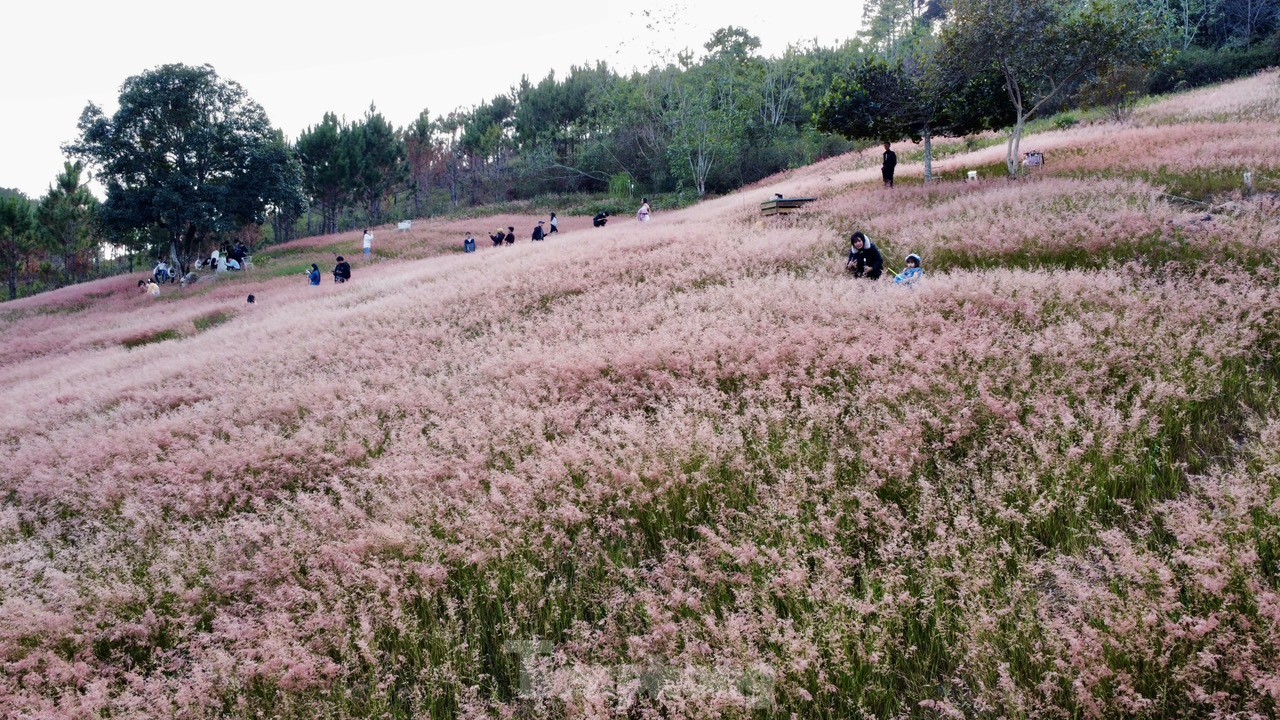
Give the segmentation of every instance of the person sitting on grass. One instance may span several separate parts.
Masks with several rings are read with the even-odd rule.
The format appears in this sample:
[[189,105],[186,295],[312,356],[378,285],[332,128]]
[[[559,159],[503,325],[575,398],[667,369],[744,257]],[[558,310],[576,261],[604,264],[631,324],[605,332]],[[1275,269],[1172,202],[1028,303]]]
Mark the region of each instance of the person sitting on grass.
[[875,244],[860,231],[851,235],[851,247],[846,264],[846,269],[852,273],[854,277],[864,277],[871,280],[877,280],[881,277],[883,270],[883,257]]
[[608,216],[609,215],[607,211],[602,211],[593,217],[593,227],[603,227],[606,225]]
[[341,256],[336,256],[337,263],[333,271],[334,279],[336,283],[343,283],[351,279],[351,268],[348,262]]
[[900,285],[913,285],[923,278],[923,271],[921,265],[921,257],[914,253],[907,256],[905,260],[905,266],[903,272],[896,275],[894,282]]

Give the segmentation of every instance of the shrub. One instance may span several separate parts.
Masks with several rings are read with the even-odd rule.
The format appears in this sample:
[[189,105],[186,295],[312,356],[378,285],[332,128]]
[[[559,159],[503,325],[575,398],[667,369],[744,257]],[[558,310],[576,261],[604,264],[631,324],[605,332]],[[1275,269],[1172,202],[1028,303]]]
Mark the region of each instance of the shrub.
[[1160,93],[1193,88],[1245,76],[1280,63],[1280,34],[1275,34],[1265,41],[1249,47],[1215,50],[1193,47],[1176,55],[1153,73],[1149,88],[1150,92]]

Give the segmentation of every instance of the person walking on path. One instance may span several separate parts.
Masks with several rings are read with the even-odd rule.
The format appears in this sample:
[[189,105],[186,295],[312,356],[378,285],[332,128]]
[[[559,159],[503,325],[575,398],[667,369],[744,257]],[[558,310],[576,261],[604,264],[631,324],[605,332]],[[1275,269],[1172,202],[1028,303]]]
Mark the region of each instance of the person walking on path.
[[894,188],[894,172],[897,161],[896,153],[890,148],[890,143],[886,141],[883,145],[884,148],[882,166],[882,174],[885,187]]
[[545,239],[545,235],[543,229],[544,221],[539,220],[533,231],[532,236],[532,241],[541,241]]
[[547,234],[554,234],[558,232],[558,222],[557,217],[555,212],[551,212],[550,215],[549,230]]
[[363,234],[363,252],[366,257],[370,257],[372,252],[373,235],[370,232],[366,227]]
[[647,223],[649,220],[651,211],[649,202],[646,198],[642,198],[642,204],[637,213],[637,220],[642,223]]

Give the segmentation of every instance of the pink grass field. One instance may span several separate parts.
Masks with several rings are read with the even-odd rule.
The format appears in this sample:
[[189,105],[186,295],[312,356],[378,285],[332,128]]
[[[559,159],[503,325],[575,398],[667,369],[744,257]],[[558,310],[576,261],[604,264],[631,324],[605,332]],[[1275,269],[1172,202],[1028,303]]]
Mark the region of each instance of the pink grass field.
[[[900,164],[901,186],[881,189],[874,151],[828,160],[681,211],[656,208],[651,223],[562,217],[560,234],[531,243],[532,215],[375,228],[375,259],[359,257],[359,233],[307,239],[264,253],[307,251],[327,271],[333,245],[349,245],[355,278],[344,286],[258,271],[148,298],[125,276],[0,305],[0,380],[6,396],[0,427],[0,718],[402,717],[1274,717],[1280,707],[1280,465],[1278,208],[1275,193],[1225,192],[1202,206],[1172,203],[1155,173],[1276,176],[1280,117],[1226,111],[1274,102],[1275,72],[1213,90],[1175,96],[1143,108],[1129,125],[1104,124],[1031,136],[1050,162],[1025,180],[919,185],[920,164]],[[897,270],[908,251],[923,254],[926,279],[914,289],[851,279],[842,268],[852,230],[865,229]],[[760,218],[757,207],[775,192],[820,199],[793,217]],[[944,171],[1000,163],[996,146],[943,160]],[[520,242],[492,249],[485,232],[515,224]],[[459,252],[469,229],[480,251]]]

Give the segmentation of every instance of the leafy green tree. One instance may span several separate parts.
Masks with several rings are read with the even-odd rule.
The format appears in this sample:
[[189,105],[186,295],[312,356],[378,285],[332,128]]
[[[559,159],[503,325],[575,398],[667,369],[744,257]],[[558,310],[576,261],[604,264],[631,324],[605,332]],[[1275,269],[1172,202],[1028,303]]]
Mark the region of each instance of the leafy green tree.
[[273,164],[282,161],[267,115],[239,84],[219,78],[213,67],[175,64],[158,67],[127,79],[123,84],[116,113],[108,118],[96,104],[87,105],[79,121],[80,138],[64,148],[69,154],[99,168],[98,179],[106,185],[107,197],[102,207],[103,222],[118,231],[158,227],[167,236],[169,257],[184,270],[203,245],[249,224],[265,222],[265,208],[296,189],[287,184],[295,179],[288,173],[274,172]]
[[516,91],[516,106],[514,120],[514,137],[516,149],[523,159],[530,184],[524,188],[524,192],[537,192],[549,187],[557,190],[601,189],[607,181],[607,168],[588,162],[594,156],[589,147],[599,141],[597,110],[599,100],[618,79],[603,61],[593,66],[573,66],[563,81],[558,81],[553,71],[534,86],[524,77]]
[[270,144],[261,149],[255,156],[255,162],[260,166],[253,171],[255,176],[265,178],[267,186],[277,188],[277,192],[270,198],[265,198],[267,213],[272,224],[273,237],[276,242],[283,242],[293,238],[298,219],[307,208],[307,202],[304,186],[304,170],[299,156],[294,147],[288,143],[282,131],[273,130]]
[[350,127],[346,136],[347,152],[352,170],[352,191],[359,196],[364,205],[370,222],[377,225],[382,221],[381,202],[391,191],[393,187],[406,179],[405,149],[401,138],[372,104],[361,122]]
[[42,197],[37,210],[37,219],[42,236],[49,250],[59,258],[64,279],[69,282],[75,282],[83,278],[88,265],[85,254],[96,255],[97,238],[93,222],[98,203],[82,181],[83,163],[78,162],[64,162],[64,171],[58,175],[46,194]]
[[698,78],[686,75],[673,85],[672,100],[664,116],[670,125],[671,139],[668,149],[672,157],[672,170],[676,175],[689,179],[699,196],[706,195],[708,177],[717,164],[729,157],[735,147],[734,119],[728,110],[717,105],[713,87]]
[[463,166],[470,181],[470,203],[475,204],[482,202],[489,197],[506,195],[499,187],[514,149],[512,138],[516,103],[510,96],[499,95],[466,113],[458,140],[460,149],[465,160]]
[[1006,162],[1011,177],[1018,176],[1020,143],[1026,123],[1050,103],[1066,97],[1087,80],[1117,63],[1146,60],[1154,55],[1160,32],[1159,17],[1141,0],[952,0],[952,12],[941,33],[945,52],[953,62],[975,76],[991,71],[1000,73],[1016,119],[1008,143]]
[[419,217],[424,216],[423,205],[423,197],[429,197],[433,179],[441,159],[442,149],[438,135],[439,121],[432,121],[428,110],[424,109],[414,121],[402,131],[402,138],[405,150],[409,186],[414,205],[414,216]]
[[21,271],[38,249],[35,215],[31,202],[24,197],[9,195],[0,198],[0,270],[4,275],[10,300],[16,299],[18,279]]
[[994,73],[967,79],[945,65],[936,45],[928,38],[917,44],[913,53],[905,59],[892,64],[877,56],[868,57],[853,68],[847,76],[836,77],[814,116],[815,125],[824,132],[834,132],[849,138],[893,142],[906,139],[924,143],[925,183],[932,182],[932,138],[939,135],[957,136],[1005,125],[1010,113],[999,111],[1000,105],[994,105],[979,90],[990,91],[990,82],[983,84],[980,79],[990,80]]
[[820,131],[838,133],[853,139],[872,139],[882,141],[897,141],[912,134],[913,124],[906,110],[914,104],[918,89],[900,65],[891,65],[879,57],[871,57],[854,67],[847,76],[836,77],[815,113],[814,122]]
[[462,135],[466,127],[467,112],[456,110],[447,115],[436,119],[436,123],[442,138],[444,173],[449,189],[450,205],[456,208],[460,204],[463,181],[467,162],[466,153],[462,143]]
[[668,148],[671,140],[669,125],[663,117],[664,109],[669,106],[671,87],[678,69],[669,64],[666,68],[651,68],[644,74],[636,72],[614,84],[601,98],[598,113],[600,134],[609,138],[592,149],[604,167],[609,168],[611,174],[623,173],[636,181],[638,185],[654,190],[662,189],[670,175]]
[[803,105],[807,92],[817,85],[815,64],[804,51],[793,45],[788,47],[780,58],[771,58],[763,61],[759,82],[759,111],[760,121],[764,127],[775,129],[785,124],[800,124],[808,118],[803,112]]
[[321,123],[302,132],[294,146],[303,171],[303,186],[313,205],[319,206],[321,213],[320,234],[338,233],[338,217],[351,195],[353,171],[344,136],[348,131],[334,113],[329,112],[324,115]]

